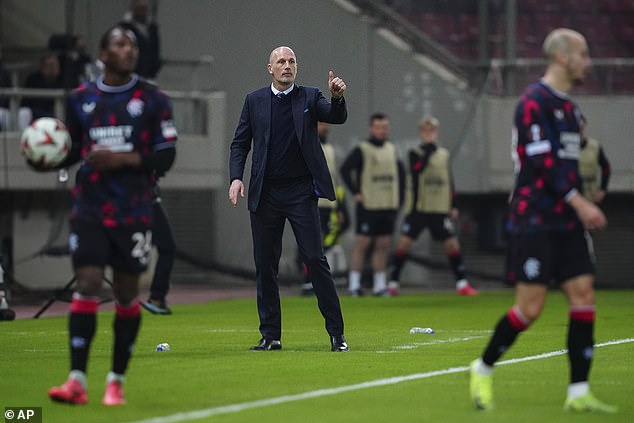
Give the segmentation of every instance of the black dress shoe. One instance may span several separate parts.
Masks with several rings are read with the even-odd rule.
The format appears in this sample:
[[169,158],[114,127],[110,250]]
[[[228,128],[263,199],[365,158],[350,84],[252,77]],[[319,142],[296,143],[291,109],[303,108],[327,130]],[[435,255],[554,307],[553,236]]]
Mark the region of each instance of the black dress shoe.
[[250,347],[250,350],[257,351],[261,351],[282,350],[281,340],[276,340],[264,338],[261,338],[257,345]]
[[345,337],[342,335],[338,335],[340,336],[331,336],[331,351],[334,352],[349,352],[349,348],[346,341]]

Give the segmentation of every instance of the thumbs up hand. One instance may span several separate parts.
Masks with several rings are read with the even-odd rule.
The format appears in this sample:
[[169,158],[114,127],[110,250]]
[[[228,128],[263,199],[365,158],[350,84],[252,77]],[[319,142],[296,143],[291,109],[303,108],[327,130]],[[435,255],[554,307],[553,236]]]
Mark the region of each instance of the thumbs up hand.
[[346,85],[344,81],[339,77],[335,77],[333,71],[329,71],[328,85],[331,92],[332,98],[338,99],[342,97],[346,89]]

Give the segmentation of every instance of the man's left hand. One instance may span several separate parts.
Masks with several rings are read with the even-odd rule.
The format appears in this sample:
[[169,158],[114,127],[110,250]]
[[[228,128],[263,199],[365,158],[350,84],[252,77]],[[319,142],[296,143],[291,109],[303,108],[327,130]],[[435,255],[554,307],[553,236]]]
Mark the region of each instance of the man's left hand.
[[342,98],[346,89],[346,85],[344,81],[339,77],[335,77],[333,71],[329,71],[329,76],[328,85],[331,92],[331,97],[337,99]]

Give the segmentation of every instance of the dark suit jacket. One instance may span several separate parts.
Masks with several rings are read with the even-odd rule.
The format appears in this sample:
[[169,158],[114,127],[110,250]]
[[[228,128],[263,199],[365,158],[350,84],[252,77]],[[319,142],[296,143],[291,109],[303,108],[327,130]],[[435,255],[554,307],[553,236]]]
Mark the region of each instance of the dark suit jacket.
[[[313,178],[316,196],[335,200],[335,193],[326,161],[317,133],[317,121],[338,124],[344,123],[348,117],[344,98],[329,103],[318,88],[295,85],[292,96],[293,121],[304,159]],[[248,196],[248,207],[250,211],[256,211],[260,200],[268,154],[268,147],[271,136],[271,87],[269,86],[250,93],[246,97],[238,125],[231,145],[230,162],[230,180],[243,179],[243,175],[246,159],[253,143],[253,151],[251,175]]]

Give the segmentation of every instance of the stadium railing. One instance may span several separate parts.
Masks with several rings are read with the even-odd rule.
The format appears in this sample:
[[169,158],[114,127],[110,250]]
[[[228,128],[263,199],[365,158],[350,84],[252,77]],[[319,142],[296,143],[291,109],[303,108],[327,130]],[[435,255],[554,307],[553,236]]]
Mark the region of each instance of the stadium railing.
[[[579,95],[618,95],[623,94],[632,95],[634,91],[634,80],[631,76],[634,69],[634,58],[593,58],[591,68],[582,86],[575,88],[575,92]],[[489,78],[489,83],[485,90],[488,94],[513,96],[520,94],[527,84],[534,81],[541,76],[546,65],[545,60],[533,58],[518,58],[514,60],[492,59],[489,65],[489,71],[492,77]]]
[[[210,92],[204,91],[186,91],[164,90],[174,104],[174,110],[175,118],[180,122],[179,129],[182,133],[195,134],[205,134],[207,131],[207,117],[208,104],[210,97]],[[9,104],[8,129],[10,131],[19,131],[18,118],[18,114],[20,107],[20,103],[23,98],[40,98],[53,99],[55,102],[54,117],[64,120],[64,102],[67,92],[61,89],[32,89],[15,87],[13,88],[0,88],[0,98],[9,98]]]
[[[189,188],[193,189],[206,188],[217,188],[225,182],[225,136],[226,94],[218,91],[180,91],[164,90],[174,104],[174,119],[177,124],[180,140],[178,166],[170,173],[176,176],[168,179],[165,184],[165,188]],[[4,158],[0,162],[0,185],[5,189],[51,189],[49,177],[31,171],[22,164],[18,144],[20,133],[17,121],[21,98],[52,98],[55,102],[55,117],[64,119],[64,100],[67,93],[63,90],[40,90],[17,88],[0,89],[0,98],[9,97],[9,128],[0,129],[1,139],[3,146]]]

